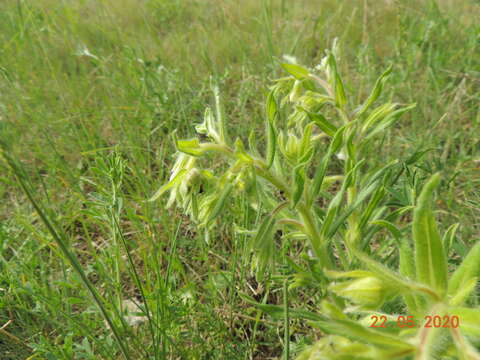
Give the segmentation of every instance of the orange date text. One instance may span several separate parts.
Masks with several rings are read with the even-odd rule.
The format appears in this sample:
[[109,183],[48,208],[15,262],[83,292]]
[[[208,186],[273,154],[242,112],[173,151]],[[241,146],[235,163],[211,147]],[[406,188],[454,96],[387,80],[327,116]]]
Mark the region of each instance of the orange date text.
[[[379,328],[395,327],[404,328],[412,328],[417,326],[417,322],[413,316],[408,315],[402,316],[398,316],[395,321],[388,321],[387,316],[383,315],[379,316],[373,314],[370,318],[372,322],[368,327]],[[442,316],[438,315],[429,315],[424,317],[423,321],[421,324],[422,327],[429,328],[458,328],[460,324],[460,318],[456,315],[446,315]]]

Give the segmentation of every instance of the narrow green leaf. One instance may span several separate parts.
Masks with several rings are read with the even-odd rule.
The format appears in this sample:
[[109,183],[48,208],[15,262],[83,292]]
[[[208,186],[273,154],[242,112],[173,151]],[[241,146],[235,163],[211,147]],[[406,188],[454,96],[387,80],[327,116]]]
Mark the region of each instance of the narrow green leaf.
[[298,161],[298,165],[300,165],[304,166],[308,164],[309,164],[312,159],[315,152],[313,146],[311,146],[306,150]]
[[303,154],[302,156],[307,152],[310,147],[311,149],[311,141],[313,130],[314,123],[312,122],[311,122],[304,127],[303,134],[301,139],[300,148],[300,153]]
[[250,151],[254,156],[259,157],[259,152],[257,148],[255,130],[251,130],[248,137],[248,146]]
[[329,56],[329,66],[330,66],[333,73],[334,78],[333,81],[333,85],[335,96],[336,103],[339,108],[342,109],[345,107],[346,103],[346,96],[342,80],[337,69],[337,66],[336,61],[332,53]]
[[[407,239],[403,239],[400,243],[400,253],[399,270],[400,274],[408,279],[413,280],[417,277],[415,275],[415,271],[414,256],[413,251]],[[405,293],[403,296],[406,304],[410,313],[415,314],[418,310],[417,299],[414,294]],[[399,233],[399,238],[401,235]]]
[[342,185],[345,189],[349,188],[355,180],[357,172],[365,162],[365,159],[362,159],[356,163],[352,162],[353,167],[350,167]]
[[274,123],[276,119],[277,113],[277,105],[273,91],[270,91],[267,97],[266,104],[266,110],[267,120],[272,123]]
[[382,119],[391,114],[395,109],[397,105],[398,104],[392,103],[387,103],[379,106],[374,109],[368,116],[364,121],[362,121],[363,125],[361,129],[362,133],[369,129],[375,125]]
[[305,183],[305,167],[302,165],[298,165],[294,170],[294,188],[292,198],[292,208],[295,208],[296,206],[300,200],[304,191]]
[[215,204],[206,222],[207,225],[211,223],[221,212],[224,207],[229,195],[233,189],[233,184],[229,182],[224,187],[221,194]]
[[326,119],[324,115],[320,113],[315,113],[308,111],[304,109],[305,113],[306,112],[310,119],[312,121],[324,132],[328,135],[332,137],[334,136],[337,130],[336,126]]
[[285,70],[290,74],[296,78],[296,79],[301,80],[309,76],[309,71],[303,67],[300,66],[295,64],[285,63],[280,64],[283,68]]
[[[244,296],[243,297],[245,300],[273,318],[279,320],[284,318],[285,311],[285,307],[280,305],[260,304],[253,300],[254,299],[249,299]],[[289,308],[289,313],[290,319],[296,319],[313,321],[317,321],[326,320],[325,317],[317,313],[311,312],[306,310],[302,310],[294,309]]]
[[461,264],[456,270],[451,277],[448,283],[448,294],[451,296],[455,295],[459,290],[460,288],[464,286],[466,282],[475,277],[480,277],[480,241],[478,241],[468,253]]
[[[447,335],[449,335],[448,329],[445,328],[432,326],[433,327],[421,327],[418,335],[419,341],[417,347],[415,356],[415,360],[427,360],[438,359],[448,346],[448,343],[451,342],[451,338]],[[436,311],[429,316],[440,316],[441,318],[444,316],[444,312]]]
[[412,165],[416,163],[428,152],[436,149],[434,148],[430,148],[428,149],[420,151],[417,151],[410,156],[405,162],[406,165]]
[[255,262],[252,267],[256,270],[256,274],[259,280],[263,279],[267,266],[272,263],[272,260],[275,254],[275,246],[273,230],[275,223],[275,216],[287,206],[289,202],[283,202],[267,215],[266,215],[257,231],[255,237],[249,242],[249,249],[254,251]]
[[469,340],[457,331],[457,329],[451,329],[451,333],[457,349],[459,357],[459,359],[464,360],[480,360],[480,353],[479,349],[471,344]]
[[238,160],[242,161],[241,162],[250,164],[253,163],[253,159],[246,151],[243,143],[239,137],[235,142],[235,154]]
[[389,162],[385,165],[371,174],[367,174],[367,176],[363,177],[364,181],[362,182],[361,187],[368,186],[368,183],[369,184],[381,179],[381,180],[384,185],[386,184],[390,184],[389,178],[390,180],[392,176],[393,167],[399,163],[400,162],[396,159]]
[[399,270],[400,274],[412,280],[416,279],[415,273],[415,269],[414,256],[413,251],[407,239],[403,239],[400,243],[400,259]]
[[187,170],[183,169],[178,172],[178,173],[175,177],[166,184],[161,187],[160,188],[148,201],[151,202],[155,201],[167,191],[178,184],[182,181],[187,171]]
[[[298,102],[300,100],[302,93],[304,89],[303,86],[303,82],[300,80],[295,80],[295,81],[291,90],[288,97],[289,101],[292,103]],[[296,121],[295,120],[296,117],[300,116],[300,113],[296,113],[297,116],[293,116],[289,119],[288,126],[288,127],[293,126],[293,125]]]
[[325,269],[324,272],[326,276],[333,279],[352,278],[356,278],[369,277],[374,276],[374,273],[370,271],[363,270],[341,271],[331,270]]
[[395,224],[386,220],[374,220],[376,221],[372,221],[371,224],[379,226],[385,228],[394,236],[397,241],[399,240],[401,236],[401,232]]
[[413,216],[413,235],[415,246],[415,257],[417,280],[432,287],[443,297],[447,289],[447,262],[443,247],[437,227],[432,209],[433,195],[434,191],[438,186],[440,182],[440,175],[435,173],[424,186],[418,200]]
[[367,111],[370,107],[378,98],[381,95],[383,88],[384,85],[392,71],[392,65],[390,65],[387,69],[377,80],[371,93],[365,102],[362,106],[357,115],[358,116],[360,116]]
[[[363,164],[363,160],[356,164],[354,168],[349,171],[345,177],[341,189],[337,193],[330,203],[324,220],[322,224],[321,230],[322,236],[329,236],[329,238],[331,234],[334,234],[338,227],[344,219],[350,215],[351,211],[348,210],[344,212],[340,219],[337,219],[337,214],[344,196],[348,187],[350,186],[353,177],[358,168]],[[364,201],[361,198],[360,201]],[[336,219],[335,224],[334,219]]]
[[355,164],[356,156],[356,145],[354,140],[355,138],[355,134],[351,133],[346,142],[346,148],[347,152],[346,156],[347,164],[349,163],[351,164]]
[[268,121],[267,126],[267,168],[271,167],[274,161],[277,147],[276,144],[277,141],[276,130],[273,123]]
[[205,151],[205,150],[201,148],[199,140],[196,137],[195,139],[183,140],[179,140],[176,142],[176,146],[179,151],[193,156],[198,156],[202,155]]
[[342,187],[331,201],[328,208],[323,222],[321,226],[321,232],[323,236],[326,236],[330,231],[333,222],[336,217],[339,208],[345,193],[345,189],[342,185]]
[[309,201],[311,204],[315,200],[319,193],[322,185],[331,156],[331,154],[327,153],[323,158],[316,170],[313,181]]
[[340,148],[342,144],[343,140],[343,134],[346,127],[342,127],[337,130],[329,146],[327,153],[323,158],[316,170],[314,177],[312,186],[310,202],[312,202],[318,195],[322,186],[326,173],[327,168],[331,158]]
[[465,301],[467,301],[469,297],[476,288],[478,280],[478,278],[477,277],[473,277],[463,283],[462,287],[455,293],[453,295],[449,303],[453,306],[458,306],[462,305]]
[[408,111],[416,107],[416,104],[413,104],[406,106],[395,111],[390,114],[380,121],[379,121],[377,126],[366,136],[365,140],[367,140],[379,133],[383,131],[395,123],[400,117],[402,115]]
[[[283,319],[285,314],[285,305],[280,305],[260,304],[254,299],[249,296],[241,294],[241,297],[248,303],[258,308],[267,314],[275,319]],[[289,308],[288,311],[291,319],[307,320],[312,321],[317,321],[328,320],[325,316],[320,314],[316,312],[312,312],[307,310],[295,309]]]
[[452,224],[446,231],[442,239],[442,243],[443,243],[445,249],[445,253],[448,257],[449,252],[455,239],[455,235],[457,231],[460,224],[456,223],[457,224]]
[[346,128],[346,126],[343,126],[337,130],[332,141],[329,146],[328,152],[333,154],[338,152],[343,144],[343,135]]
[[371,217],[374,211],[375,210],[379,208],[379,204],[385,195],[385,190],[383,186],[378,186],[380,187],[377,187],[374,194],[370,200],[366,208],[362,211],[362,215],[360,219],[359,228],[359,229],[363,229],[367,224]]
[[321,305],[321,312],[330,318],[342,320],[348,319],[347,315],[344,312],[340,307],[327,301],[328,300],[322,300]]
[[400,338],[388,335],[379,331],[367,328],[351,320],[330,319],[327,321],[321,321],[315,322],[311,325],[318,327],[327,333],[337,335],[339,335],[368,344],[373,344],[381,346],[393,347],[402,349],[406,351],[414,351],[414,346],[400,339]]
[[327,235],[328,237],[332,237],[336,232],[340,226],[352,213],[372,192],[378,188],[379,183],[373,183],[368,187],[364,189],[359,193],[354,202],[345,209],[341,215],[339,215],[334,223],[331,227]]
[[191,192],[190,197],[191,206],[192,212],[192,216],[195,221],[197,221],[199,217],[198,198],[199,186],[197,186],[196,191]]
[[480,308],[453,307],[449,307],[449,313],[450,317],[457,316],[459,317],[459,328],[465,335],[480,339]]
[[267,235],[273,227],[274,223],[274,219],[272,215],[267,215],[263,220],[261,224],[256,233],[256,234],[251,243],[251,247],[249,248],[254,249],[258,245],[264,242]]
[[218,141],[222,143],[227,143],[228,141],[227,131],[224,119],[221,103],[219,87],[217,82],[211,77],[211,89],[213,93],[215,101],[216,119],[215,119],[218,129],[219,133],[218,137]]

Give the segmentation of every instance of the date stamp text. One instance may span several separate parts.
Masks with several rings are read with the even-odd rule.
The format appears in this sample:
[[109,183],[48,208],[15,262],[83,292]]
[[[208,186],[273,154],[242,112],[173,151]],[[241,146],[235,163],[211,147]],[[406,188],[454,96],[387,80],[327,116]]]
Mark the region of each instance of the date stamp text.
[[[401,328],[412,328],[418,326],[418,321],[417,323],[413,316],[398,316],[395,321],[387,321],[387,316],[381,315],[383,316],[372,315],[371,318],[372,322],[369,327],[378,328],[385,328],[393,326],[391,325]],[[460,318],[456,315],[446,315],[442,316],[436,315],[429,315],[424,317],[424,321],[422,322],[421,326],[427,328],[441,328],[439,327],[448,328],[458,328],[460,324]]]

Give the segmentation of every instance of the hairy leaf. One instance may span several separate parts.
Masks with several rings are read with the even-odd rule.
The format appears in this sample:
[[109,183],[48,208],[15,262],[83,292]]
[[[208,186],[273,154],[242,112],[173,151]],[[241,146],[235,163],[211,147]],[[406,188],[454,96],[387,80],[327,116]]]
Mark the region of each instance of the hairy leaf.
[[480,308],[472,309],[474,308],[458,307],[449,307],[449,313],[450,317],[457,316],[459,317],[459,328],[465,335],[480,339]]
[[402,349],[406,355],[414,350],[414,346],[397,337],[391,336],[376,330],[367,328],[351,320],[330,319],[327,321],[318,321],[312,324],[330,334],[334,334],[339,335],[368,344],[373,344],[389,348],[398,348],[398,350]]
[[294,170],[294,188],[292,200],[292,208],[295,208],[298,203],[300,200],[304,191],[305,183],[305,167],[302,165],[298,165]]
[[301,80],[309,76],[309,71],[303,67],[295,64],[285,63],[280,64],[283,68],[285,70],[290,74],[296,78],[296,79]]
[[207,219],[206,224],[208,224],[212,222],[220,213],[224,207],[228,197],[233,189],[233,183],[227,183],[224,187],[220,195]]
[[454,273],[449,281],[448,286],[448,294],[452,296],[456,294],[462,286],[464,286],[466,282],[475,277],[480,277],[480,241],[478,241],[469,252],[461,264]]
[[[399,270],[400,274],[411,280],[416,279],[415,272],[414,255],[411,247],[406,238],[400,242],[400,259]],[[409,311],[415,314],[418,309],[417,300],[414,294],[406,293],[403,295]]]
[[413,220],[413,236],[415,244],[415,259],[417,280],[430,286],[437,291],[441,296],[446,293],[447,285],[447,263],[443,245],[439,234],[432,209],[433,193],[440,181],[440,175],[435,173],[424,186],[420,195],[414,211]]
[[156,200],[160,197],[167,191],[178,184],[182,181],[187,171],[188,170],[182,169],[181,169],[174,178],[160,188],[148,201],[152,202]]
[[334,136],[337,130],[336,126],[326,119],[324,115],[320,113],[315,113],[305,110],[304,110],[308,115],[311,121],[312,121],[324,132],[328,135],[332,137]]
[[361,116],[364,112],[368,110],[372,104],[376,101],[381,94],[383,89],[383,87],[389,76],[392,71],[392,65],[390,65],[387,69],[377,80],[371,93],[365,102],[362,106],[357,115],[357,116]]

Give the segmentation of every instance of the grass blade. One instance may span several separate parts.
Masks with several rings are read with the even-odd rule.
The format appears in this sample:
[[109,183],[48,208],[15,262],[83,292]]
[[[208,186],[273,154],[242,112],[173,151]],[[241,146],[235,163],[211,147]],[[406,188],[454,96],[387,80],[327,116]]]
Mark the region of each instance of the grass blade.
[[285,360],[289,360],[290,358],[290,330],[289,309],[288,292],[288,288],[287,279],[286,281],[285,279],[283,288],[284,302],[284,345],[285,349],[284,354],[284,358]]

